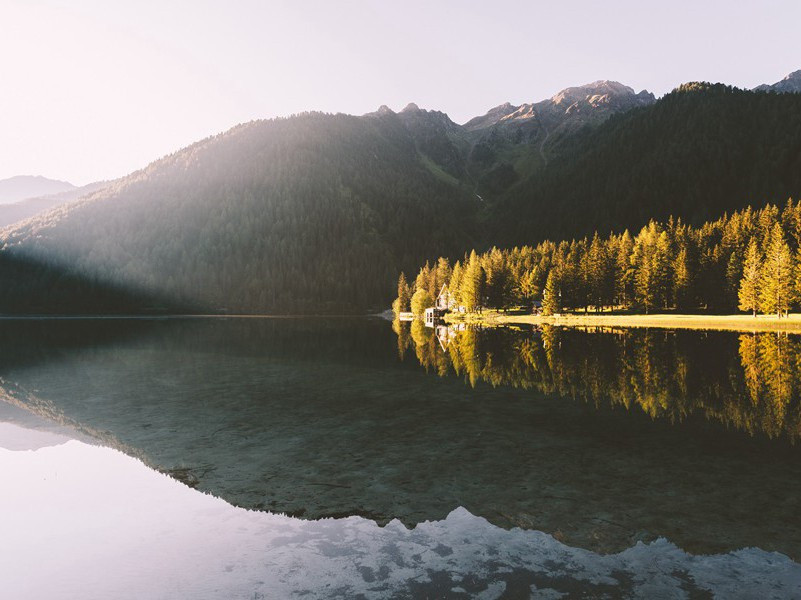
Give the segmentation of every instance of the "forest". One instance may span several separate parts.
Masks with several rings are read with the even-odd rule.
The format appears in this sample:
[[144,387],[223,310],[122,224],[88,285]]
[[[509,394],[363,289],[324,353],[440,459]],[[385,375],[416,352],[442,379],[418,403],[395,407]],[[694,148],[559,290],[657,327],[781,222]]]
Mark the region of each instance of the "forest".
[[647,313],[666,310],[729,313],[737,310],[784,316],[801,302],[801,203],[789,199],[783,209],[771,204],[757,211],[749,207],[694,228],[673,217],[666,222],[651,221],[634,235],[627,231],[602,237],[597,232],[591,237],[504,249],[493,248],[483,253],[472,251],[452,265],[446,257],[440,257],[433,265],[426,263],[411,282],[401,273],[393,306],[396,312],[411,311],[418,315],[433,302],[444,284],[454,296],[457,304],[472,312],[486,308],[498,309],[529,308],[540,301],[544,315],[573,311],[633,310]]

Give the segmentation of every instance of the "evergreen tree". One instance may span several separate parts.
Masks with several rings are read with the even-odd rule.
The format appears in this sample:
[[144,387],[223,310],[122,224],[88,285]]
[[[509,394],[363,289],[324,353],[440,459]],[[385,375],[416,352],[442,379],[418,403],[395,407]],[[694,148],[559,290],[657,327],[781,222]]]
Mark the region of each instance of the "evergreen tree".
[[460,261],[457,260],[453,267],[448,285],[449,292],[450,292],[457,305],[463,304],[461,297],[461,284],[463,276],[463,269]]
[[488,305],[497,308],[502,308],[507,304],[510,294],[510,289],[506,257],[498,248],[494,247],[483,257],[481,262],[484,270],[486,284],[484,292],[488,299]]
[[656,287],[656,299],[658,303],[668,309],[672,281],[670,275],[670,262],[671,258],[670,241],[667,231],[662,231],[657,238],[653,259],[654,282]]
[[405,274],[402,271],[398,280],[398,289],[397,293],[398,305],[398,312],[405,312],[410,310],[411,292],[410,287],[406,280]]
[[481,307],[482,303],[484,283],[484,274],[480,259],[474,250],[472,250],[463,273],[460,289],[460,296],[463,303],[468,311],[473,312]]
[[615,264],[615,274],[614,278],[615,286],[615,294],[617,303],[622,306],[628,306],[633,302],[634,276],[634,269],[631,260],[634,247],[634,242],[632,237],[628,230],[625,230],[623,234],[619,237],[616,251]]
[[727,309],[734,306],[739,297],[739,284],[741,280],[744,266],[744,262],[738,249],[734,249],[729,257],[726,270],[726,287],[723,297],[723,307]]
[[542,308],[543,315],[552,315],[561,312],[561,287],[557,270],[553,269],[549,273],[543,293]]
[[674,280],[673,293],[675,306],[680,309],[685,309],[691,307],[693,303],[692,299],[693,279],[693,270],[690,261],[688,248],[684,246],[679,251],[674,262]]
[[785,240],[783,231],[779,223],[775,223],[770,233],[760,288],[760,306],[762,313],[775,313],[780,317],[788,311],[790,303],[793,301],[794,289],[792,256]]
[[643,307],[647,315],[658,304],[661,298],[660,291],[662,263],[662,258],[658,256],[657,246],[660,233],[658,225],[652,221],[638,234],[635,240],[631,261],[635,271],[634,284],[635,298],[638,304]]
[[601,310],[604,306],[612,303],[613,290],[614,286],[612,266],[608,252],[607,246],[600,238],[596,231],[591,243],[587,254],[586,271],[590,293],[590,302],[594,305],[597,312]]
[[746,252],[742,278],[740,282],[738,298],[739,298],[739,309],[745,311],[751,311],[755,318],[760,305],[760,290],[761,268],[762,257],[755,239],[752,239]]

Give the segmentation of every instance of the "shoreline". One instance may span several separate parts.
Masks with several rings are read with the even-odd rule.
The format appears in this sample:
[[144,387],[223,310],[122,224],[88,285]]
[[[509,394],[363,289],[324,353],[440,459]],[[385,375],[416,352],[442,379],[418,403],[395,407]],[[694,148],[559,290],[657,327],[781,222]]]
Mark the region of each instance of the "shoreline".
[[462,315],[446,315],[446,322],[453,323],[459,322],[477,324],[491,327],[509,325],[549,325],[567,327],[622,327],[729,331],[748,333],[753,332],[784,332],[801,334],[801,314],[791,314],[785,318],[779,319],[774,315],[759,315],[755,317],[743,314],[727,315],[661,314],[644,315],[624,314],[620,315],[600,314],[565,314],[557,316],[549,316],[501,313],[494,311],[487,311],[482,314]]

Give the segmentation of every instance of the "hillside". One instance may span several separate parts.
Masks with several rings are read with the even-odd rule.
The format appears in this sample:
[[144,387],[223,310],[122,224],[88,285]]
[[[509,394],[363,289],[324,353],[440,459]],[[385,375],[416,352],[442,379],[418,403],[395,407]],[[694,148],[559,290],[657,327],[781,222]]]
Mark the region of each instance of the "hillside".
[[694,225],[750,203],[755,207],[801,195],[801,95],[743,91],[721,85],[688,84],[659,100],[615,82],[602,81],[565,90],[542,102],[518,106],[502,105],[461,126],[444,114],[410,105],[397,113],[385,107],[361,117],[315,113],[245,124],[181,150],[79,201],[56,208],[0,231],[0,312],[79,312],[149,310],[300,313],[360,312],[388,307],[400,270],[410,273],[435,256],[460,257],[467,249],[526,243],[639,227],[652,218],[665,219],[672,214]]
[[0,204],[12,203],[30,198],[34,198],[63,192],[75,189],[73,185],[68,182],[50,179],[40,176],[16,176],[6,179],[0,180]]
[[493,243],[512,245],[550,237],[557,239],[640,227],[651,219],[665,220],[672,215],[696,225],[747,205],[761,206],[769,201],[778,203],[801,196],[801,95],[743,91],[722,84],[684,84],[652,105],[614,116],[596,128],[586,128],[564,142],[552,158],[547,169],[524,180],[490,208]]
[[[478,201],[432,173],[420,159],[414,145],[397,116],[382,119],[308,113],[288,119],[252,122],[189,147],[80,201],[42,215],[4,231],[2,304],[6,310],[28,310],[33,295],[37,312],[98,311],[117,310],[118,292],[128,291],[150,307],[239,312],[349,312],[381,308],[388,299],[398,267],[411,267],[431,254],[458,252],[469,239],[475,241],[472,216]],[[82,284],[74,295],[65,287],[57,295],[51,291],[63,272]],[[35,276],[20,274],[33,268]]]

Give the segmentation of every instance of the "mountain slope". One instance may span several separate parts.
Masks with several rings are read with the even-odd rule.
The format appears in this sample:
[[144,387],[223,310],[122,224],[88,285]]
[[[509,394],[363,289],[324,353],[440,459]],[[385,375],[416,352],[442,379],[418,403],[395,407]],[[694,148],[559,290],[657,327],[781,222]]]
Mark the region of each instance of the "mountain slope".
[[[58,269],[85,280],[97,281],[144,296],[157,297],[161,306],[239,312],[350,312],[383,307],[389,300],[398,269],[437,254],[459,252],[472,239],[472,214],[478,202],[430,172],[398,119],[359,118],[343,115],[309,114],[291,118],[249,123],[178,152],[81,201],[39,216],[3,232],[4,258],[45,265],[40,281],[24,282],[46,311],[76,310],[87,302],[85,293],[76,298],[60,297],[48,303],[43,297]],[[13,306],[17,289],[7,285],[0,292],[0,301]]]
[[765,94],[740,90],[719,84],[686,84],[659,100],[656,104],[614,116],[593,130],[583,130],[565,142],[543,173],[529,178],[490,208],[494,243],[515,244],[547,237],[557,239],[643,226],[650,218],[665,220],[672,215],[697,224],[750,204],[757,206],[801,196],[801,96],[794,94]]
[[763,84],[753,89],[756,91],[771,91],[779,93],[801,93],[801,70],[796,71],[791,73],[782,80],[773,84]]
[[63,192],[75,189],[73,185],[68,182],[50,179],[40,176],[16,176],[4,180],[0,180],[0,204],[16,202],[26,199],[39,197]]
[[470,145],[467,170],[482,197],[491,199],[501,196],[517,183],[544,168],[563,142],[585,127],[598,126],[612,116],[635,108],[652,105],[655,101],[654,95],[646,91],[635,93],[633,89],[617,82],[601,80],[585,85],[568,88],[541,102],[513,106],[507,103],[492,109],[484,115],[468,121],[464,126]]

